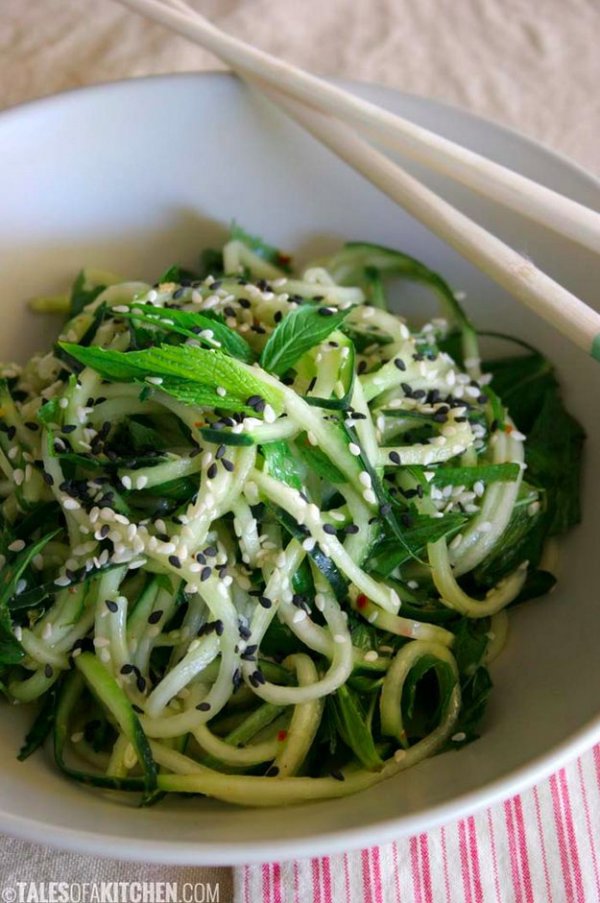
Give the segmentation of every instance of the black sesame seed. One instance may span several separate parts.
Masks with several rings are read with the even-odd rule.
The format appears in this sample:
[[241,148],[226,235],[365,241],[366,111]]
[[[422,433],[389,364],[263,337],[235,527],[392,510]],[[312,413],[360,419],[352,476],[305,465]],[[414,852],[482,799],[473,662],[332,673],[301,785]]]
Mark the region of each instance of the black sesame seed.
[[214,629],[217,636],[222,636],[224,632],[224,623],[220,619],[213,621],[214,625]]
[[164,614],[163,610],[155,610],[149,615],[147,620],[149,624],[155,624],[159,622]]
[[389,453],[389,458],[392,463],[399,465],[400,463],[400,457],[398,453],[394,451],[393,451]]
[[402,371],[406,371],[406,365],[404,361],[400,358],[396,358],[395,360],[394,358],[394,363],[397,368]]
[[259,602],[262,607],[266,609],[268,609],[272,607],[272,600],[271,600],[267,597],[263,595],[262,595],[260,596],[259,597]]
[[118,605],[116,601],[112,600],[105,600],[105,604],[107,608],[110,612],[115,613],[118,611]]
[[27,421],[23,424],[30,430],[36,432],[39,430],[39,426],[40,425],[35,422],[31,421]]
[[204,549],[204,555],[207,557],[215,557],[217,554],[217,550],[216,546],[209,546]]
[[336,530],[334,526],[330,524],[324,524],[323,529],[323,531],[327,534],[331,535],[335,535],[336,534]]
[[327,307],[322,307],[318,308],[318,313],[322,316],[331,316],[335,313],[335,309]]
[[246,626],[240,623],[239,628],[239,634],[242,639],[245,640],[249,639],[251,635],[251,630]]
[[47,663],[44,668],[44,676],[48,679],[52,678],[53,674],[53,670],[51,666]]
[[207,471],[207,475],[208,479],[212,479],[211,480],[215,478],[217,474],[217,464],[214,462],[208,467]]
[[212,568],[208,566],[205,566],[200,573],[200,578],[201,582],[205,581],[210,577],[212,572]]
[[404,393],[407,397],[411,397],[412,395],[412,387],[407,383],[402,381],[401,386],[401,387]]
[[232,676],[232,680],[234,691],[235,693],[239,689],[242,683],[242,677],[241,672],[239,668],[237,668]]
[[136,686],[139,692],[142,693],[146,690],[146,680],[139,672],[136,681]]
[[134,711],[139,714],[143,714],[143,710],[141,707],[134,703],[132,703],[131,706]]
[[174,567],[177,568],[181,568],[181,562],[178,556],[174,555],[170,555],[168,558],[169,563]]
[[196,707],[197,710],[202,711],[209,711],[211,707],[210,703],[206,702],[200,702]]
[[206,564],[206,559],[203,553],[197,553],[196,557],[196,561],[202,565]]
[[215,454],[215,458],[218,460],[222,458],[225,455],[226,451],[226,446],[222,443],[217,449],[216,453]]
[[344,781],[345,777],[341,771],[337,770],[332,770],[330,773],[331,777],[332,777],[336,780],[340,781]]
[[128,675],[132,673],[133,673],[134,669],[133,665],[129,663],[126,663],[121,667],[120,672],[123,675]]
[[234,472],[235,468],[235,466],[233,462],[228,459],[224,458],[220,461],[224,469],[228,472]]
[[380,506],[380,513],[382,516],[386,516],[392,513],[392,505],[389,503],[385,503]]
[[278,775],[279,773],[279,767],[275,765],[271,765],[267,770],[264,775],[268,777],[273,777]]
[[282,319],[283,315],[282,311],[277,311],[274,315],[274,321],[275,323],[279,323]]
[[101,527],[100,532],[100,536],[103,540],[107,537],[110,532],[110,526],[107,524],[105,524]]
[[62,427],[62,431],[64,434],[68,434],[73,432],[77,429],[76,425],[72,424],[67,424]]
[[354,524],[349,524],[345,526],[344,531],[347,534],[356,534],[360,531],[358,525]]
[[[244,309],[250,309],[251,305],[251,303],[248,299],[242,298],[240,298],[239,301],[240,306]],[[239,284],[248,284],[245,282],[241,283]]]
[[314,388],[317,381],[317,377],[315,375],[311,380],[307,388],[307,393],[310,393]]
[[44,471],[43,474],[43,478],[46,484],[50,486],[54,485],[54,480],[51,474],[48,473]]

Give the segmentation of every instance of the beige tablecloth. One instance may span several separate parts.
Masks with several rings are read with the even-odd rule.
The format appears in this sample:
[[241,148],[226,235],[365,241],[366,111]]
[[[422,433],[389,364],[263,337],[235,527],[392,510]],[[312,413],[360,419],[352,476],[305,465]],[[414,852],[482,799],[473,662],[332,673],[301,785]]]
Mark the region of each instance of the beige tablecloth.
[[[191,0],[193,4],[229,31],[317,72],[379,82],[451,102],[500,121],[546,143],[589,168],[599,171],[600,0],[407,0]],[[0,108],[72,87],[131,76],[216,67],[215,59],[201,50],[105,0],[0,0]],[[137,866],[62,853],[8,838],[0,838],[0,886],[19,880],[141,880],[220,881],[220,903],[231,900],[230,870]]]

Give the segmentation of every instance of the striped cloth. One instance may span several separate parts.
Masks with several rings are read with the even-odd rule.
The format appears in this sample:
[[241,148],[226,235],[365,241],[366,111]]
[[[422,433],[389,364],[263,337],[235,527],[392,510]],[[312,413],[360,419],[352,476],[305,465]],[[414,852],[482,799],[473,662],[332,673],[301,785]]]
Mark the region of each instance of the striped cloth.
[[345,854],[306,860],[243,867],[235,870],[235,903],[598,903],[600,896],[600,744],[544,782],[514,798],[455,823],[386,845]]

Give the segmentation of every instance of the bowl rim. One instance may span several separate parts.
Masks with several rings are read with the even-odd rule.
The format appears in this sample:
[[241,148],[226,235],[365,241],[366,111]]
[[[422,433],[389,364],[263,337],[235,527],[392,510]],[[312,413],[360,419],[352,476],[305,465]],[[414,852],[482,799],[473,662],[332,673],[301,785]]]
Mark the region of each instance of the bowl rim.
[[[559,770],[600,741],[600,708],[598,714],[573,733],[524,765],[480,786],[476,789],[416,813],[386,819],[370,827],[337,829],[308,838],[278,840],[274,841],[215,843],[146,839],[52,825],[0,809],[0,830],[20,838],[52,847],[100,857],[139,862],[147,861],[176,865],[217,865],[230,866],[334,854],[376,845],[419,833],[464,817],[520,793]],[[196,80],[221,82],[238,80],[232,72],[218,70],[205,70],[138,76],[80,86],[10,106],[0,111],[0,131],[6,122],[35,110],[54,107],[84,94],[90,95],[135,90],[138,82],[164,84]],[[367,86],[389,96],[401,96],[454,115],[509,136],[569,170],[589,185],[594,193],[600,193],[600,178],[566,156],[510,127],[455,105],[374,82],[338,78],[330,80],[352,90]]]

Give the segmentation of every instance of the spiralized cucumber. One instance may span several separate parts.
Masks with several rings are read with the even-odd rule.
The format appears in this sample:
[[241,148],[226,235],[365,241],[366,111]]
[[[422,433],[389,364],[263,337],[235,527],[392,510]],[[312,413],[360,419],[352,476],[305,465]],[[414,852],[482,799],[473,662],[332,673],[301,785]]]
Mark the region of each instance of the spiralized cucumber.
[[[29,755],[52,732],[57,765],[71,778],[103,788],[143,794],[146,804],[168,792],[201,794],[249,806],[281,805],[348,795],[395,775],[448,745],[460,745],[475,736],[470,711],[483,712],[487,664],[500,652],[507,635],[507,606],[527,591],[530,563],[515,552],[544,529],[544,494],[525,481],[527,443],[482,372],[476,332],[444,280],[410,256],[358,242],[293,274],[287,256],[236,226],[222,252],[210,252],[211,272],[199,275],[175,265],[153,286],[92,269],[80,274],[70,295],[33,299],[33,309],[70,315],[53,350],[21,367],[6,367],[0,383],[0,550],[4,587],[0,592],[0,676],[13,702],[44,702],[21,755]],[[386,276],[425,284],[441,307],[441,316],[413,325],[387,309]]]

